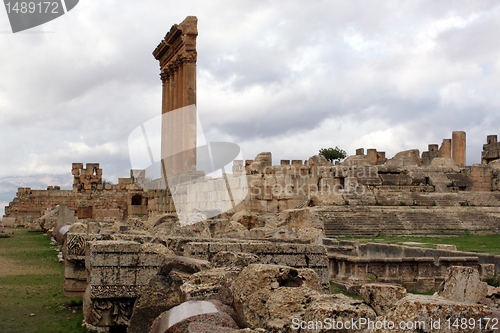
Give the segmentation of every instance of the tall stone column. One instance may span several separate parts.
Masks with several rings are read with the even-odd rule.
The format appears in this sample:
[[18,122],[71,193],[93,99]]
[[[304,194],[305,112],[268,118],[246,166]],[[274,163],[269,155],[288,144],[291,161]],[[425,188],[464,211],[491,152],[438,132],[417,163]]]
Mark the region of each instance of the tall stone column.
[[182,23],[174,25],[152,54],[159,61],[161,71],[168,74],[168,81],[165,80],[162,109],[162,159],[164,163],[166,174],[170,176],[175,176],[189,173],[196,170],[196,137],[197,133],[196,124],[197,120],[196,111],[196,39],[198,34],[197,27],[197,18],[189,15]]
[[452,157],[455,162],[459,165],[466,165],[466,133],[463,131],[453,131],[452,134]]

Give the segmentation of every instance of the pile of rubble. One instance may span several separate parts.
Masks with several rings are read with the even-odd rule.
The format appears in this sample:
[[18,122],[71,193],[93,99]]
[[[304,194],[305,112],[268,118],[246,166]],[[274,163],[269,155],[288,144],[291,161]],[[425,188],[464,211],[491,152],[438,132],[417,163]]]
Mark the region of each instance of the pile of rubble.
[[[431,296],[412,294],[399,284],[363,283],[359,290],[362,300],[331,293],[329,283],[334,275],[332,260],[340,260],[333,250],[354,253],[363,250],[363,246],[326,238],[319,222],[311,217],[311,209],[307,207],[270,215],[264,215],[243,211],[236,214],[226,214],[183,227],[175,214],[166,214],[152,220],[130,219],[125,222],[80,220],[66,206],[58,206],[33,222],[33,231],[45,231],[58,242],[64,256],[64,294],[69,297],[83,297],[85,323],[91,329],[105,328],[113,332],[299,332],[303,331],[320,332],[462,332],[465,324],[469,332],[492,332],[498,327],[500,290],[483,282],[485,275],[482,269],[488,266],[493,273],[495,264],[475,264],[471,266],[450,266],[438,292]],[[361,274],[351,271],[351,277]],[[462,317],[471,320],[463,324]]]
[[[165,254],[165,260],[158,272],[141,290],[133,307],[116,308],[111,304],[102,303],[100,309],[121,317],[122,324],[128,323],[127,333],[151,332],[155,333],[186,332],[296,332],[304,331],[319,332],[437,332],[439,327],[444,332],[464,332],[462,318],[467,318],[467,332],[493,332],[498,326],[500,311],[477,303],[478,298],[485,299],[487,286],[478,280],[477,270],[460,267],[450,269],[449,279],[443,284],[442,290],[432,296],[409,294],[403,287],[385,284],[367,284],[360,290],[364,300],[357,300],[341,294],[332,294],[324,289],[317,273],[310,269],[298,269],[279,265],[251,264],[256,258],[243,254],[222,254],[227,260],[223,260],[219,257],[211,262],[207,261]],[[98,313],[86,303],[85,314],[86,321],[95,323],[106,316],[104,312]]]

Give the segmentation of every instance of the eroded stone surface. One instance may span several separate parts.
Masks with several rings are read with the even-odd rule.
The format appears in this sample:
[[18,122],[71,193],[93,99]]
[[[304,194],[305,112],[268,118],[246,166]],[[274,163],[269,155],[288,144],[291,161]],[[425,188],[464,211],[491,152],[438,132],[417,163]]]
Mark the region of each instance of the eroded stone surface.
[[485,282],[481,282],[481,277],[477,268],[472,267],[452,266],[449,270],[448,276],[441,286],[438,294],[446,299],[463,302],[476,303],[487,296],[487,285]]
[[183,302],[183,294],[180,288],[189,278],[193,274],[202,270],[210,267],[209,263],[205,261],[182,257],[174,256],[170,256],[160,270],[160,273],[151,279],[147,285],[143,287],[138,297],[134,306],[127,333],[139,333],[148,332],[153,322],[162,312],[167,311]]
[[[463,318],[476,320],[482,320],[484,324],[484,318],[491,318],[492,310],[483,305],[465,303],[448,300],[442,297],[437,296],[409,295],[396,303],[396,309],[385,318],[397,324],[394,330],[376,330],[375,332],[382,333],[395,332],[393,333],[414,332],[442,332],[453,333],[464,332],[463,328],[451,326],[457,319],[459,323]],[[398,327],[400,322],[407,323],[413,323],[414,329],[405,330]],[[473,329],[471,326],[467,332],[485,332],[484,325],[481,330],[477,324]],[[440,330],[432,329],[432,324],[440,323]],[[451,323],[449,327],[447,319]],[[414,325],[418,322],[418,326]]]
[[394,308],[395,305],[398,301],[407,296],[406,289],[400,286],[395,285],[383,284],[374,284],[366,284],[361,288],[360,293],[363,298],[364,302],[373,308],[378,316],[382,316],[385,315]]
[[307,308],[303,317],[303,321],[307,323],[315,323],[319,322],[326,323],[329,321],[341,322],[344,326],[336,326],[336,329],[309,329],[308,332],[365,332],[365,329],[356,329],[353,327],[346,329],[344,325],[347,321],[348,323],[357,322],[361,320],[369,320],[374,321],[376,318],[376,313],[371,308],[361,301],[353,299],[341,294],[334,295],[322,295],[320,299],[315,299]]
[[[298,304],[303,304],[308,295],[315,294],[321,294],[323,290],[319,277],[312,269],[296,269],[285,266],[253,264],[243,270],[235,281],[233,288],[233,293],[236,312],[242,324],[248,327],[253,328],[266,327],[267,323],[273,327],[277,325],[270,322],[273,318],[272,314],[281,318],[285,316],[282,311],[286,313],[291,314],[297,311],[304,311],[294,307]],[[285,300],[287,297],[295,299],[292,303],[287,302],[290,307],[276,305],[282,300]]]
[[219,267],[234,266],[242,268],[254,263],[259,263],[259,257],[251,253],[235,252],[225,251],[221,251],[215,254],[211,260],[211,262],[214,267]]
[[206,270],[193,274],[189,278],[180,288],[182,295],[182,301],[199,300],[207,300],[212,298],[226,285],[237,277],[241,271],[242,268],[228,267],[223,267],[221,268],[217,268]]

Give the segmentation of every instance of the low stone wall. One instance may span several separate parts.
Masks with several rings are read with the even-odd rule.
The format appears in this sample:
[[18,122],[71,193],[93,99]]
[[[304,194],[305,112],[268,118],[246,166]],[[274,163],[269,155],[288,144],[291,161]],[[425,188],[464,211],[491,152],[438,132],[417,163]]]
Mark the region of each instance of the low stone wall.
[[470,257],[477,258],[479,264],[494,264],[497,273],[500,272],[500,255],[496,255],[481,253],[466,252],[435,249],[416,247],[386,244],[372,243],[366,243],[368,244],[363,244],[356,247],[356,253],[358,256],[370,258],[398,258],[421,257],[425,257],[432,258],[436,264],[441,258],[446,257],[450,258],[455,257]]
[[354,241],[339,241],[332,239],[324,239],[323,241],[328,251],[330,279],[336,284],[351,292],[357,293],[363,284],[374,282],[392,283],[401,284],[410,291],[417,292],[426,292],[436,289],[446,277],[450,266],[468,266],[477,267],[483,278],[500,271],[500,256],[487,254],[456,251],[373,243],[361,244]]
[[143,204],[135,206],[131,205],[133,196],[145,197],[145,192],[134,184],[124,187],[120,185],[113,185],[120,190],[115,189],[103,190],[86,190],[81,192],[66,190],[32,190],[29,188],[19,188],[15,198],[9,204],[5,209],[5,214],[4,218],[14,218],[31,217],[35,220],[41,217],[43,211],[47,208],[64,205],[75,211],[77,217],[81,219],[89,218],[100,219],[107,217],[111,217],[120,220],[124,220],[128,214],[128,207],[133,207],[132,210],[138,210],[145,211],[147,206],[145,199]]
[[329,254],[331,280],[336,284],[341,286],[351,292],[358,293],[360,287],[364,284],[372,282],[376,282],[396,284],[400,284],[408,290],[412,292],[424,292],[435,291],[445,279],[450,266],[466,266],[478,268],[484,278],[493,272],[494,268],[492,264],[480,264],[477,257],[440,257],[437,264],[432,257],[381,258],[372,258],[348,256]]

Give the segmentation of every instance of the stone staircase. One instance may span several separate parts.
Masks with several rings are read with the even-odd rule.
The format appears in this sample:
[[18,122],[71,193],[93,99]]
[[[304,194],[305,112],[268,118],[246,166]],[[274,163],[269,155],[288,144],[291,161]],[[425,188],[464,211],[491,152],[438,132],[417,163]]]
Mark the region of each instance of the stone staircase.
[[358,237],[373,237],[381,235],[435,234],[458,234],[466,232],[481,232],[487,234],[500,233],[500,209],[496,208],[470,207],[461,207],[439,206],[437,207],[371,207],[363,211],[354,209],[350,211],[345,210],[334,212],[330,211],[328,215],[323,217],[323,221],[327,237],[349,236]]

